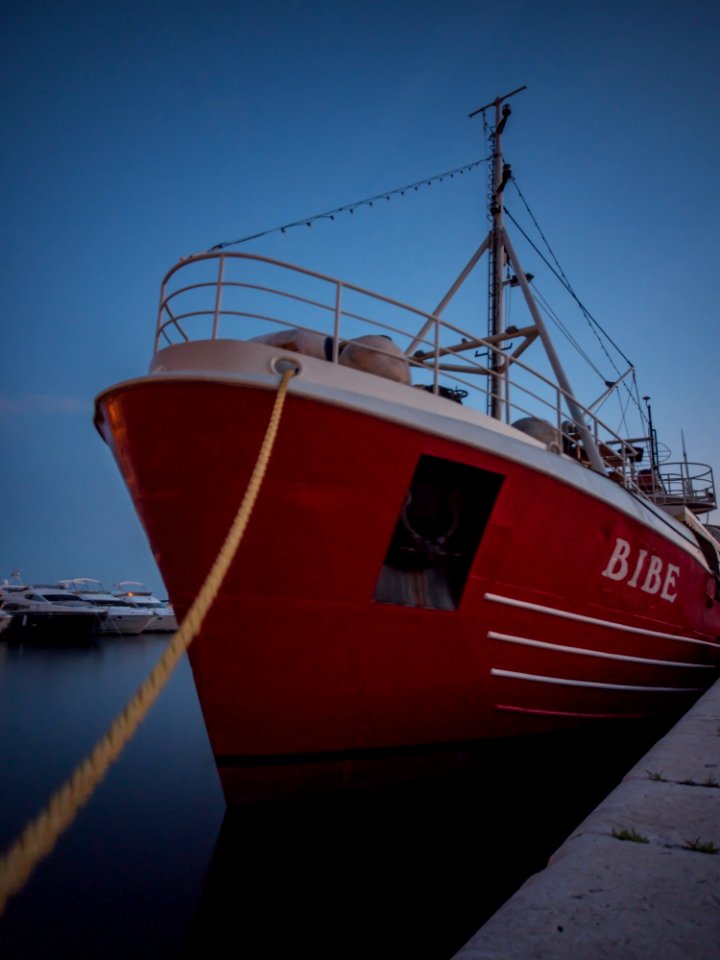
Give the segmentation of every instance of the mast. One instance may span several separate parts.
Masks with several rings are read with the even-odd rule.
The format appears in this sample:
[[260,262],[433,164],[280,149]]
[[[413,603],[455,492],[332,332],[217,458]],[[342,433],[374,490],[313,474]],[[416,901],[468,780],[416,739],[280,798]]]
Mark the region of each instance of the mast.
[[[528,88],[522,86],[469,113],[470,118],[495,107],[495,125],[491,133],[492,155],[490,210],[491,228],[481,245],[405,351],[414,362],[433,361],[436,370],[460,368],[438,364],[439,355],[454,354],[482,345],[488,348],[488,366],[481,370],[476,366],[466,368],[469,373],[489,373],[488,414],[494,418],[509,421],[510,413],[509,392],[509,369],[513,361],[519,357],[537,336],[541,341],[582,446],[592,469],[604,474],[606,468],[582,409],[576,400],[529,285],[530,275],[525,273],[504,226],[503,190],[511,176],[511,167],[503,161],[501,137],[511,111],[505,100]],[[489,333],[486,340],[468,341],[465,337],[453,346],[423,350],[417,349],[478,262],[486,250],[490,260]],[[522,336],[522,342],[515,348],[504,349],[505,332],[502,300],[504,268],[507,262],[515,273],[513,280],[520,288],[533,322],[530,326],[513,330],[513,336]]]
[[505,327],[503,295],[503,272],[506,260],[503,238],[504,230],[504,214],[503,191],[511,175],[511,167],[504,163],[502,149],[502,133],[512,111],[506,100],[527,88],[523,86],[501,96],[470,114],[471,118],[493,107],[495,111],[494,124],[490,134],[491,151],[489,212],[491,223],[489,239],[489,289],[488,302],[489,306],[488,335],[498,348],[490,351],[488,366],[491,372],[488,394],[488,414],[497,419],[502,419],[506,391],[505,376],[507,365],[500,351],[502,340],[493,341],[492,338],[504,333]]
[[503,285],[503,271],[506,261],[512,266],[534,322],[535,330],[542,342],[547,356],[555,374],[592,469],[604,474],[604,464],[554,348],[529,286],[527,277],[513,248],[504,225],[503,190],[512,174],[510,166],[503,161],[501,137],[512,109],[505,101],[526,89],[525,85],[499,97],[469,114],[470,118],[495,107],[495,124],[490,135],[492,149],[490,213],[492,224],[488,238],[490,263],[489,329],[488,340],[497,348],[490,350],[489,365],[491,383],[488,393],[488,414],[497,419],[502,419],[508,396],[509,361],[502,348],[503,340],[502,335],[505,331],[502,299]]

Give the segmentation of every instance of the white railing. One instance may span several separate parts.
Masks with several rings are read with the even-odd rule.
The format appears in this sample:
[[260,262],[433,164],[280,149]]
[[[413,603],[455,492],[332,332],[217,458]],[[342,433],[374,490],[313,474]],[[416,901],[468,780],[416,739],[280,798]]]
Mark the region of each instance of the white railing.
[[690,509],[701,508],[700,512],[708,511],[715,508],[716,502],[712,469],[707,465],[684,461],[675,463],[663,463],[656,470],[658,487],[651,498],[660,505],[672,506],[677,505],[687,505]]
[[[330,361],[337,364],[342,344],[369,332],[387,335],[403,350],[415,380],[423,373],[430,377],[430,383],[414,383],[438,394],[475,397],[486,410],[490,390],[500,399],[504,422],[516,423],[519,418],[532,418],[550,430],[548,445],[587,463],[576,425],[567,413],[567,395],[552,378],[508,355],[502,348],[439,317],[399,301],[310,270],[254,254],[217,252],[189,256],[170,270],[163,280],[157,322],[155,351],[175,341],[224,338],[246,340],[279,328],[305,331],[331,338]],[[627,442],[588,409],[575,401],[599,450],[605,468],[616,481],[654,500],[655,494],[637,479],[647,465],[648,437]],[[511,365],[506,376],[492,369],[488,359],[493,351],[501,362]],[[669,481],[675,494],[675,477]],[[702,489],[712,489],[712,473],[708,486]]]

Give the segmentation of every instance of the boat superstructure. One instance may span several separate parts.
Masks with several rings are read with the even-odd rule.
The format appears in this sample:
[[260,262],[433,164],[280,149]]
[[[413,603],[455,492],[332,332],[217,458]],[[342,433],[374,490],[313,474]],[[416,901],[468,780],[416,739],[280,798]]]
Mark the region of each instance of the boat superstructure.
[[3,638],[11,642],[71,643],[80,644],[91,642],[97,633],[101,631],[105,617],[105,613],[67,590],[57,586],[40,584],[30,586],[16,580],[0,585],[0,603],[2,612],[12,619],[6,624]]
[[115,583],[112,590],[112,595],[133,607],[149,610],[153,613],[154,620],[149,628],[154,632],[172,632],[177,630],[178,624],[171,604],[156,597],[152,593],[142,582],[128,580]]
[[[325,787],[375,770],[469,749],[489,739],[650,717],[683,709],[714,680],[720,660],[720,544],[715,527],[701,521],[716,507],[712,469],[703,465],[661,463],[652,429],[628,437],[600,418],[598,402],[582,404],[573,393],[504,223],[502,193],[510,174],[502,158],[501,136],[509,114],[507,95],[480,109],[493,111],[490,231],[436,307],[421,309],[317,272],[257,255],[218,250],[183,259],[163,280],[154,354],[148,375],[109,388],[97,398],[96,423],[117,459],[179,617],[185,615],[220,548],[255,463],[282,372],[294,371],[278,440],[244,541],[189,657],[226,798],[299,791],[311,782]],[[484,256],[488,254],[491,326],[486,336],[449,319],[454,296]],[[528,322],[506,326],[501,298],[510,286],[522,292]],[[545,348],[543,369],[527,365],[525,352],[536,341]]]
[[103,634],[136,636],[151,628],[155,618],[154,612],[147,606],[137,606],[115,596],[107,590],[99,580],[92,578],[76,578],[59,581],[59,585],[81,600],[103,611],[105,615],[99,626],[99,632]]

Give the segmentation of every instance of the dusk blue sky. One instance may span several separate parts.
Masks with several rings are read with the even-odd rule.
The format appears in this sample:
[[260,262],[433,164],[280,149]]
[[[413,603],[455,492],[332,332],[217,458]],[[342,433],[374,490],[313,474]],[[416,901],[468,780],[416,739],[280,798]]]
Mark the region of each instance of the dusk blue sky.
[[[48,2],[5,0],[0,33],[3,105],[0,186],[2,209],[0,404],[1,496],[0,579],[18,567],[31,583],[78,576],[144,580],[159,593],[165,590],[113,459],[92,425],[93,397],[113,383],[145,373],[150,360],[160,279],[179,257],[382,192],[471,162],[487,154],[481,122],[467,115],[497,95],[525,84],[529,88],[515,99],[504,145],[519,185],[581,300],[637,366],[641,391],[650,395],[659,435],[679,460],[683,430],[689,459],[720,465],[718,450],[718,327],[720,71],[720,6],[707,0],[597,3],[463,0],[254,2]],[[464,176],[325,223],[268,236],[244,248],[295,262],[432,309],[484,236],[486,170],[481,166]],[[593,399],[600,391],[572,367],[573,386],[582,399]]]

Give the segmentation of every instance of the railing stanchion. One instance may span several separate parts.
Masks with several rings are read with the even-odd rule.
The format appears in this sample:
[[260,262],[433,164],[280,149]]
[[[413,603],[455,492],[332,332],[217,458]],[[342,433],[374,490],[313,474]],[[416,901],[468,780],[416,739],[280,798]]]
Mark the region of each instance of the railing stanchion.
[[338,363],[340,335],[341,301],[343,283],[338,281],[336,284],[336,290],[333,333],[332,354],[332,362],[336,364]]
[[217,281],[215,303],[213,322],[212,339],[214,340],[218,339],[220,313],[221,309],[223,285],[224,281],[225,261],[225,257],[222,253],[219,258],[218,276]]
[[160,295],[154,344],[154,353],[158,352],[161,334],[163,326],[162,322],[163,310],[165,305],[167,285],[167,278],[164,278],[161,287]]

